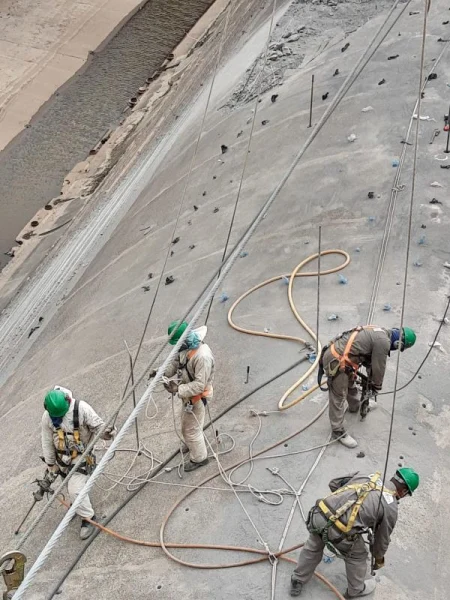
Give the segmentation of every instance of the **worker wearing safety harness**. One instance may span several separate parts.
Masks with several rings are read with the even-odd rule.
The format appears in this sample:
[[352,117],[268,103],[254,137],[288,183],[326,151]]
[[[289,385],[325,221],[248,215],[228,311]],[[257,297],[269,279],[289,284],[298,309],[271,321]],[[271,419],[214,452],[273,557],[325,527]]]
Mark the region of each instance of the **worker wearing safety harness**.
[[344,417],[347,400],[349,412],[354,413],[358,412],[360,401],[358,389],[356,385],[356,374],[360,366],[364,366],[367,370],[369,383],[369,392],[376,394],[381,390],[385,373],[387,358],[393,350],[409,348],[413,346],[416,340],[416,333],[411,329],[403,326],[401,336],[398,328],[389,329],[373,326],[363,326],[343,333],[335,338],[322,350],[319,371],[326,373],[329,393],[329,415],[333,437],[349,448],[357,447],[357,441],[344,430]]
[[[210,348],[204,341],[207,331],[207,327],[203,326],[189,332],[175,359],[165,371],[165,377],[170,378],[177,374],[178,382],[173,380],[165,384],[166,389],[173,394],[177,393],[183,404],[181,422],[181,431],[185,446],[184,450],[189,451],[190,461],[184,465],[184,471],[190,472],[208,463],[207,451],[203,431],[206,404],[213,398],[213,384],[215,364],[214,357]],[[168,328],[169,343],[175,346],[187,328],[187,322],[173,321]],[[153,370],[149,376],[154,376],[157,372]]]
[[[45,411],[42,417],[41,425],[42,447],[45,462],[50,471],[60,474],[64,478],[75,464],[79,461],[78,457],[82,454],[93,436],[103,427],[104,422],[89,404],[74,399],[71,391],[60,386],[57,386],[46,394],[44,402]],[[96,463],[94,454],[89,454],[68,482],[68,491],[71,502],[75,500],[94,469]],[[95,520],[95,515],[89,497],[87,495],[78,508],[76,513],[82,518],[80,536],[85,541],[92,533],[95,527],[85,519]],[[106,429],[102,437],[106,440],[113,439],[116,430]]]
[[416,490],[419,484],[419,476],[412,468],[399,468],[384,489],[381,476],[379,472],[369,476],[361,476],[357,473],[332,480],[329,484],[332,494],[317,502],[308,514],[307,527],[310,534],[300,553],[297,565],[291,577],[291,596],[300,596],[303,587],[311,578],[315,569],[320,562],[325,548],[343,559],[345,563],[348,586],[345,598],[354,598],[366,596],[375,591],[376,583],[374,578],[366,579],[368,555],[363,535],[368,533],[372,559],[372,571],[384,567],[384,556],[389,546],[391,534],[396,524],[398,513],[398,501]]

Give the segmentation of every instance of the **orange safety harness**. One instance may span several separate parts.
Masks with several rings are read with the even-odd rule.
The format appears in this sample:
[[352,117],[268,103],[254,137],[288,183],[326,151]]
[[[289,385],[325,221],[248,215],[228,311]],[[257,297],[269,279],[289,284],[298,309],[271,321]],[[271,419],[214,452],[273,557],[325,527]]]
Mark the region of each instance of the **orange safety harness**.
[[[191,403],[194,404],[199,401],[206,399],[211,395],[212,391],[212,387],[209,383],[203,392],[191,398]],[[199,348],[188,351],[186,355],[188,361],[183,366],[186,370],[186,372],[190,381],[192,382],[196,379],[190,373],[187,365],[190,360],[194,357]]]
[[353,330],[349,338],[345,347],[342,355],[336,350],[334,342],[330,345],[330,350],[332,354],[339,362],[339,371],[345,371],[349,366],[353,371],[357,371],[360,365],[360,363],[353,362],[349,357],[350,352],[351,354],[352,347],[358,333],[365,329],[372,329],[375,327],[370,325],[365,327],[359,326]]

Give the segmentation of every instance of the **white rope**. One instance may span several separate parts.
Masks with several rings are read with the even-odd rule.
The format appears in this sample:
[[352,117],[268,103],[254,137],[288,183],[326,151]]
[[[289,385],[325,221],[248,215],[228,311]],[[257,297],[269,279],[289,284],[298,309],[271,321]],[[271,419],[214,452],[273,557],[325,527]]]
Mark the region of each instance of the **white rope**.
[[[38,514],[24,533],[20,541],[16,546],[17,551],[21,548],[57,497],[61,493],[64,486],[67,485],[68,481],[77,471],[93,448],[96,443],[100,440],[104,432],[109,425],[114,425],[118,415],[128,399],[135,392],[145,375],[145,371],[127,393],[128,384],[131,378],[131,373],[127,383],[120,404],[114,413],[88,444],[76,465],[70,470],[65,479],[54,491],[54,493]],[[171,239],[173,239],[184,202],[186,194],[187,186],[193,170],[194,160],[197,155],[200,141],[206,120],[206,117],[222,54],[224,41],[226,37],[229,23],[231,8],[231,0],[230,0],[225,10],[227,10],[227,16],[220,40],[220,44],[208,95],[203,114],[200,129],[197,137],[193,156],[191,161],[184,188],[173,232]],[[152,310],[170,252],[170,243],[169,245],[165,260],[155,295],[143,332],[134,361],[136,362],[147,328]],[[167,344],[163,344],[157,354],[152,360],[150,366],[152,366]],[[158,410],[155,404],[156,411],[155,418]],[[4,567],[0,567],[1,573]]]
[[[75,514],[77,509],[87,496],[97,480],[104,471],[108,462],[112,459],[114,452],[133,424],[136,418],[142,411],[151,394],[162,377],[166,369],[175,357],[186,337],[191,330],[226,277],[241,253],[288,180],[300,160],[339,104],[353,83],[352,79],[356,75],[355,80],[385,38],[387,33],[382,38],[375,47],[370,50],[380,32],[401,0],[396,0],[385,20],[375,34],[372,40],[343,83],[336,96],[327,108],[309,136],[299,151],[285,174],[257,215],[231,254],[225,261],[219,276],[210,288],[177,344],[172,349],[168,356],[158,370],[155,378],[147,389],[115,438],[94,472],[81,491],[61,522],[56,529],[33,565],[15,594],[15,600],[21,600],[48,558]],[[139,379],[126,396],[126,399],[140,382]],[[402,9],[396,20],[402,14],[409,2]]]
[[[311,476],[317,467],[327,447],[328,443],[326,443],[317,456],[310,470],[301,485],[298,491],[296,492],[294,502],[291,508],[278,548],[278,552],[282,551],[294,514],[297,503],[303,516],[303,513],[299,499],[299,498]],[[272,591],[271,600],[275,599],[276,580],[277,570],[277,565],[276,563],[272,565]],[[330,442],[331,434],[327,441]]]
[[[388,245],[393,225],[393,221],[398,193],[405,190],[405,184],[400,184],[400,180],[406,156],[407,149],[414,121],[414,115],[418,115],[418,109],[419,99],[417,99],[413,108],[403,145],[390,196],[385,228],[383,234],[377,266],[374,278],[374,284],[369,304],[367,323],[372,323],[380,286],[381,282],[381,277],[387,254]],[[448,49],[450,43],[447,43],[442,50],[429,71],[427,76],[424,80],[421,92],[425,90],[429,80],[429,75],[434,72],[443,56]]]
[[[220,474],[222,478],[230,487],[233,490],[234,494],[246,516],[256,533],[258,537],[257,541],[265,548],[269,556],[272,556],[273,554],[270,550],[268,543],[264,539],[261,534],[256,524],[241,500],[233,484],[229,479],[220,461],[218,455],[214,451],[208,438],[203,431],[204,438],[213,454],[217,464]],[[199,427],[202,428],[194,412],[190,413],[193,415]]]

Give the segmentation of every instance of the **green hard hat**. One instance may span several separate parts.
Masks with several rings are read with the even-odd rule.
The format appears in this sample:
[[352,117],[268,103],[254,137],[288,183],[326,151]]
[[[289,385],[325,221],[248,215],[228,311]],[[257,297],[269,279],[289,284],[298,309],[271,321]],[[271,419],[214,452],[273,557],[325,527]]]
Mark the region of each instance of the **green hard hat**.
[[59,390],[51,390],[46,394],[44,402],[44,406],[47,411],[51,417],[62,417],[68,412],[69,408],[69,403],[66,398],[65,393]]
[[396,475],[403,480],[409,491],[410,496],[418,488],[419,484],[419,476],[415,470],[411,468],[407,467],[403,467],[396,470]]
[[416,334],[413,329],[407,327],[403,327],[403,331],[402,340],[404,344],[404,348],[409,348],[413,346],[415,344],[416,340]]
[[187,322],[172,321],[168,328],[169,342],[171,345],[175,345],[179,340],[188,326]]

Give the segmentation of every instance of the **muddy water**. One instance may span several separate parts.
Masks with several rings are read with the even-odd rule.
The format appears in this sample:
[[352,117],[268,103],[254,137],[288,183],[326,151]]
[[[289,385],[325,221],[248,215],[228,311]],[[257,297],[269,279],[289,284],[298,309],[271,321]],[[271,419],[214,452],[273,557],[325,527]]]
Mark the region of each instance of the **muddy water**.
[[15,236],[36,212],[40,208],[59,193],[64,177],[78,161],[82,161],[107,129],[117,125],[130,97],[134,95],[139,87],[159,66],[211,4],[214,0],[149,0],[100,51],[95,53],[83,71],[73,77],[45,106],[36,116],[29,127],[13,140],[0,154],[0,269],[10,259],[3,254],[14,244]]

